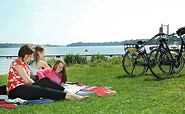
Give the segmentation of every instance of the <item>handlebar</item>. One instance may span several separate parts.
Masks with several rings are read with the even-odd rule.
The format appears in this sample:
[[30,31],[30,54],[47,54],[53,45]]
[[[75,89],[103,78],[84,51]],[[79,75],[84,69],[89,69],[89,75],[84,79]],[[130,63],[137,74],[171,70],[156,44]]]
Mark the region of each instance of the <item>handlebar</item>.
[[168,35],[166,36],[176,36],[178,34],[175,33],[173,33]]
[[185,33],[185,27],[182,27],[180,28],[176,31],[176,33],[179,37],[180,36],[184,35]]

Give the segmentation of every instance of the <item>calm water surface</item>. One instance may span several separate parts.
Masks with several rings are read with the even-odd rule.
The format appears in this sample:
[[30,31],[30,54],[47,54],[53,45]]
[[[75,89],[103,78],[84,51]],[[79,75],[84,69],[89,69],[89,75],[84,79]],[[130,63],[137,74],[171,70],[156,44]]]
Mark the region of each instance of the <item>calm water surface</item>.
[[[100,53],[98,54],[123,54],[124,50],[123,52],[123,46],[80,46],[76,47],[45,47],[45,55],[58,55],[75,54],[82,54],[87,55],[96,54]],[[8,72],[9,68],[9,67],[11,63],[15,58],[4,58],[0,57],[0,74],[4,74]],[[0,56],[17,56],[17,55],[19,48],[0,48]],[[89,51],[85,52],[86,48]]]

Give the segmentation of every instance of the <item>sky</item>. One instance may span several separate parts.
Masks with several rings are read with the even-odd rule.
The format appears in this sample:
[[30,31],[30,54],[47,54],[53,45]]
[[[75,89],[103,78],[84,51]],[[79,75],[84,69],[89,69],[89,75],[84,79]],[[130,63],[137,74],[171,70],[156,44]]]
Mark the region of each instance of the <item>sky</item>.
[[113,42],[117,41],[120,42],[125,40],[134,39],[141,39],[150,38],[159,32],[159,28],[162,24],[165,31],[168,24],[169,26],[169,33],[173,33],[179,28],[185,26],[185,19],[184,10],[185,12],[184,0],[0,0],[0,43],[21,43],[44,44],[67,45],[67,44],[79,42],[91,43],[96,42]]

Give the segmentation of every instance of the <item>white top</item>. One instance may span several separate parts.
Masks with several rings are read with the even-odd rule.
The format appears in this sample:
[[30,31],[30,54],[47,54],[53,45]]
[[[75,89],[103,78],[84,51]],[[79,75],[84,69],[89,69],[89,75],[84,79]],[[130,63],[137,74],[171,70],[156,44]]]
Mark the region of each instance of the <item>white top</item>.
[[34,68],[33,66],[33,62],[30,66],[29,64],[30,72],[31,75],[36,75],[37,71],[42,70],[42,68]]

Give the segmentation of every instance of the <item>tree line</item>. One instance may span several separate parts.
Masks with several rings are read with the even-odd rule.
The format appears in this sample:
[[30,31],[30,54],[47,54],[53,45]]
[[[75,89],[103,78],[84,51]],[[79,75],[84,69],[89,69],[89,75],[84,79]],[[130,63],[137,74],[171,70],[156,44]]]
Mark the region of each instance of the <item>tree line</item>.
[[[136,44],[139,40],[146,41],[150,39],[129,39],[131,40],[127,40],[119,42],[118,41],[112,42],[105,42],[89,43],[82,42],[72,43],[67,45],[65,45],[70,47],[75,46],[115,46],[127,44]],[[23,46],[21,45],[25,45],[23,43],[17,44],[19,43],[15,44],[17,43],[0,43],[0,48],[17,48]],[[169,37],[168,39],[168,43],[169,45],[173,45],[175,42],[179,42],[179,39],[178,38],[174,36],[175,37]],[[158,45],[159,41],[159,39],[155,39],[147,43],[149,45]],[[43,46],[48,47],[54,47],[65,46],[63,45],[53,45],[47,44]],[[34,46],[38,44],[30,44]]]
[[[106,42],[98,43],[100,42],[94,43],[87,43],[81,42],[73,43],[66,45],[70,47],[71,46],[113,46],[118,45],[131,44],[135,44],[139,41],[141,40],[143,41],[147,41],[150,39],[130,39],[132,40],[127,40],[119,42],[115,41],[116,42]],[[169,45],[173,45],[175,42],[179,42],[179,39],[177,37],[173,36],[174,37],[169,37],[168,39],[168,43]],[[159,43],[159,39],[154,39],[149,42],[147,42],[147,45],[158,45]]]

